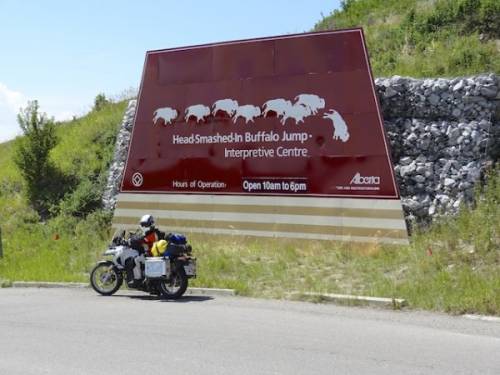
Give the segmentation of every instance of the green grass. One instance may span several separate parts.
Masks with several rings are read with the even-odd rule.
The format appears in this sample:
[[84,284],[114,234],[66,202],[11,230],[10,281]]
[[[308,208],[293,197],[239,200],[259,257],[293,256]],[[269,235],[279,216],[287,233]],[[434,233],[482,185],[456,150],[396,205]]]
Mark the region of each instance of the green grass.
[[58,133],[60,141],[50,155],[58,167],[65,173],[80,177],[99,176],[102,172],[106,170],[112,158],[117,131],[122,119],[127,104],[126,100],[118,103],[105,105],[101,110],[91,112],[86,116],[58,127]]
[[4,256],[0,261],[0,279],[15,281],[80,281],[87,280],[90,267],[107,243],[107,233],[101,229],[106,223],[106,218],[100,213],[92,214],[85,220],[78,220],[68,217],[55,219],[45,224],[36,222],[32,223],[18,224],[11,230],[3,233],[3,242]]
[[[375,246],[355,246],[322,241],[308,241],[272,240],[236,237],[229,238],[195,235],[191,236],[199,263],[199,278],[194,282],[194,286],[233,288],[241,295],[270,298],[289,298],[291,292],[341,293],[407,299],[411,308],[418,308],[456,313],[470,312],[500,315],[500,259],[498,238],[496,244],[497,250],[486,253],[477,251],[471,252],[472,246],[468,243],[460,241],[460,247],[454,249],[454,240],[444,240],[442,235],[421,234],[412,239],[412,244],[407,247]],[[432,252],[429,256],[429,246]],[[435,241],[430,238],[440,239]]]
[[[500,315],[500,175],[493,172],[484,191],[478,191],[477,206],[472,209],[465,209],[455,218],[444,219],[427,230],[413,235],[410,246],[367,245],[344,244],[326,241],[287,240],[234,236],[216,236],[193,234],[189,236],[198,259],[198,278],[192,282],[192,286],[234,288],[240,295],[269,298],[291,298],[291,292],[342,293],[407,299],[410,307],[454,313],[468,312]],[[23,221],[19,221],[19,215],[12,215],[12,221],[7,222],[4,238],[4,257],[0,262],[0,279],[9,280],[62,281],[87,281],[89,271],[106,246],[109,235],[106,216],[99,212],[90,215],[84,220],[68,217],[59,217],[42,224],[35,221],[29,223],[29,211],[25,211]]]
[[315,31],[363,26],[364,30],[374,76],[384,76],[399,75],[417,77],[448,76],[457,76],[493,72],[500,73],[500,3],[494,0],[360,0],[355,1],[349,0],[344,7],[333,12],[315,25]]
[[[464,209],[458,217],[442,221],[412,237],[410,246],[357,245],[324,241],[288,240],[230,236],[189,235],[198,261],[199,277],[193,281],[192,286],[235,288],[240,295],[270,298],[289,298],[291,292],[341,293],[406,298],[411,307],[455,313],[471,312],[500,315],[500,177],[495,173],[484,190],[478,193],[477,206],[473,209]],[[0,259],[0,286],[13,281],[88,281],[88,273],[106,246],[110,235],[109,217],[94,206],[100,196],[111,159],[117,131],[127,102],[107,104],[79,119],[58,125],[59,144],[50,152],[54,164],[75,183],[54,211],[53,217],[44,223],[28,205],[23,194],[23,182],[12,158],[16,141],[0,144],[0,226],[2,230],[4,257]],[[491,0],[439,0],[435,1],[399,0],[348,0],[344,8],[325,18],[316,25],[315,30],[364,26],[375,75],[401,75],[424,76],[473,74],[487,71],[500,72],[499,27],[488,31],[488,25],[496,25],[498,18],[488,19],[498,2]],[[477,3],[481,12],[463,12],[458,5]]]
[[[189,236],[197,257],[199,277],[193,281],[192,286],[234,288],[240,295],[269,298],[290,298],[290,292],[340,293],[403,298],[408,300],[410,307],[456,313],[470,312],[500,315],[500,175],[494,171],[482,191],[478,191],[476,208],[465,209],[455,218],[445,219],[429,228],[413,235],[410,246],[359,245],[321,241],[289,240],[233,236],[214,236],[195,234]],[[9,189],[0,191],[0,225],[2,229],[4,257],[0,261],[0,285],[14,281],[88,281],[88,274],[106,246],[110,235],[109,217],[97,210],[83,218],[62,213],[44,223],[40,222],[37,215],[26,203],[15,177],[11,180],[1,173]],[[118,109],[114,118],[109,111],[109,121],[96,126],[90,124],[84,119],[70,124],[71,137],[81,137],[80,143],[70,139],[63,141],[54,152],[58,165],[73,173],[89,173],[99,165],[105,168],[107,162],[91,160],[93,153],[87,151],[91,146],[81,133],[106,134],[104,127],[114,128],[121,117]],[[4,154],[12,151],[9,145],[0,145],[1,165],[13,168]],[[74,160],[86,160],[83,166]]]
[[[404,298],[408,300],[410,307],[454,313],[469,312],[500,315],[500,175],[494,172],[483,191],[478,191],[477,206],[472,209],[465,209],[455,218],[444,219],[427,230],[414,234],[410,246],[359,245],[322,241],[271,239],[235,236],[216,236],[193,234],[189,236],[198,260],[198,278],[192,282],[192,286],[234,288],[240,295],[269,298],[291,298],[291,292],[339,293]],[[106,247],[109,236],[109,217],[98,210],[84,219],[60,215],[44,223],[39,222],[35,213],[28,208],[19,193],[0,200],[0,206],[3,234],[4,258],[0,260],[0,280],[14,281],[18,280],[49,281],[88,281],[88,273]]]
[[[60,141],[51,152],[51,158],[59,169],[74,181],[73,191],[68,191],[59,207],[54,207],[56,213],[53,218],[45,222],[41,222],[37,213],[29,206],[23,193],[23,183],[18,170],[12,160],[17,139],[0,145],[0,226],[2,230],[4,258],[0,260],[0,279],[20,280],[63,281],[81,281],[99,252],[106,244],[109,219],[98,210],[92,210],[88,216],[79,214],[78,210],[83,205],[77,200],[88,191],[94,192],[98,199],[102,191],[112,157],[116,135],[127,103],[123,102],[106,104],[98,111],[93,111],[81,118],[57,125],[57,133]],[[54,240],[56,234],[61,238]],[[61,186],[61,190],[69,187]]]
[[[87,175],[103,170],[103,164],[109,164],[112,154],[117,131],[127,104],[125,100],[121,102],[105,105],[99,112],[93,111],[85,116],[72,121],[57,124],[57,134],[60,141],[51,152],[51,157],[57,166],[67,173]],[[13,155],[16,139],[5,143],[0,143],[0,181],[21,182],[21,178],[13,160]]]
[[458,313],[471,312],[500,315],[500,176],[493,174],[485,191],[479,193],[478,205],[473,209],[463,209],[457,218],[443,220],[430,229],[413,235],[410,246],[390,246],[342,244],[324,241],[274,240],[245,237],[220,237],[197,235],[190,236],[199,260],[199,276],[194,285],[212,287],[234,288],[242,295],[276,298],[286,298],[291,291],[354,294],[408,299],[410,307]]

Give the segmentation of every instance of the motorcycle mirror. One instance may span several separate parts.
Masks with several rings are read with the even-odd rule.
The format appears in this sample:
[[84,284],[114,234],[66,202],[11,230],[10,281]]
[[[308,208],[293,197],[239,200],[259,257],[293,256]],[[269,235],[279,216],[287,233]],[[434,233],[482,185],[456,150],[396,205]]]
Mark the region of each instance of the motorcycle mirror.
[[125,234],[125,230],[117,230],[114,235],[111,241],[113,245],[118,245],[120,244],[122,239],[124,238]]

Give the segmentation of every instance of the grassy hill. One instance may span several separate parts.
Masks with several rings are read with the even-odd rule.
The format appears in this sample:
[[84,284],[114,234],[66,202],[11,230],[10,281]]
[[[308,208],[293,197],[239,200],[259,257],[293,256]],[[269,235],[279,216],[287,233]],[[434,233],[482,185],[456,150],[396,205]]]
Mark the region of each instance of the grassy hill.
[[39,215],[28,205],[25,197],[22,178],[12,159],[17,139],[0,145],[0,226],[3,238],[4,258],[0,260],[0,279],[39,280],[73,280],[86,271],[107,238],[109,217],[99,209],[102,192],[112,156],[116,135],[126,106],[125,102],[107,104],[98,111],[93,111],[84,117],[57,125],[58,144],[51,152],[51,158],[71,184],[59,187],[64,193],[64,197],[56,206],[52,207],[52,218],[41,223]]
[[315,25],[314,31],[362,26],[365,32],[372,66],[375,76],[385,76],[398,75],[418,77],[451,76],[468,75],[489,72],[500,74],[500,1],[496,0],[345,0],[340,10],[334,11]]
[[[198,259],[199,277],[194,281],[193,286],[233,288],[242,295],[273,298],[290,298],[290,291],[355,294],[407,298],[411,307],[437,310],[455,313],[472,312],[500,315],[500,216],[500,175],[493,173],[487,186],[478,192],[478,202],[474,209],[465,208],[458,217],[445,220],[423,232],[414,234],[410,246],[363,246],[325,241],[275,240],[233,236],[213,236],[194,234],[189,236]],[[52,218],[42,222],[34,210],[29,207],[23,193],[23,183],[12,160],[16,141],[0,144],[0,226],[2,230],[4,255],[0,260],[0,286],[15,280],[60,281],[87,281],[89,272],[108,242],[110,233],[109,216],[97,207],[111,156],[116,132],[126,106],[124,102],[108,105],[77,120],[58,125],[59,143],[50,154],[56,165],[76,182],[70,186],[61,186],[66,192],[63,199],[54,209]]]
[[[235,288],[239,294],[263,297],[283,298],[293,291],[343,293],[407,298],[412,307],[454,312],[476,312],[500,315],[500,185],[500,178],[497,172],[490,177],[488,185],[479,191],[476,208],[465,208],[457,218],[445,220],[422,233],[415,233],[409,247],[359,246],[322,241],[275,240],[240,237],[189,235],[199,264],[199,277],[193,285],[199,286]],[[71,183],[62,186],[63,199],[52,207],[52,216],[43,222],[26,201],[22,179],[12,159],[17,140],[0,144],[0,226],[2,230],[4,257],[0,259],[0,286],[14,280],[59,281],[88,281],[88,271],[99,257],[109,238],[109,216],[100,209],[99,203],[112,155],[116,134],[126,106],[126,102],[107,104],[83,117],[57,126],[59,142],[50,155],[55,165]],[[500,72],[498,12],[499,2],[495,0],[418,1],[414,0],[360,0],[344,2],[341,10],[336,11],[316,24],[315,30],[364,26],[375,74],[425,76],[470,74],[488,71]]]

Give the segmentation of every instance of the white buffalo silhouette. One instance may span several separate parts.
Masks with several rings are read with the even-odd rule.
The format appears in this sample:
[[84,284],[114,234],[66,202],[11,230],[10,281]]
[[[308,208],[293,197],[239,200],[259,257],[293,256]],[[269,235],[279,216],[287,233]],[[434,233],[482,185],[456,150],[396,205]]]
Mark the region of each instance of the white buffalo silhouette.
[[324,113],[323,117],[331,120],[334,128],[334,132],[333,137],[334,140],[339,139],[343,142],[347,142],[350,136],[348,130],[347,124],[342,117],[336,110],[330,109],[328,113]]
[[252,105],[244,105],[238,107],[233,117],[233,123],[237,123],[236,122],[239,117],[243,117],[245,120],[245,124],[249,122],[249,121],[253,123],[255,118],[261,115],[261,111],[259,107]]
[[188,122],[190,117],[193,116],[196,118],[197,123],[204,120],[204,118],[210,115],[210,108],[202,104],[196,104],[198,105],[193,105],[186,108],[185,113],[185,121]]
[[291,105],[291,103],[285,110],[285,111],[282,118],[281,117],[281,122],[283,125],[285,124],[287,119],[292,118],[294,119],[296,124],[298,125],[299,123],[303,122],[304,118],[305,118],[311,115],[311,111],[310,108],[300,104],[295,104]]
[[218,100],[213,104],[212,109],[212,115],[215,116],[218,111],[224,112],[230,117],[232,117],[235,113],[238,108],[238,103],[236,100],[230,99],[220,99],[222,100]]
[[272,99],[265,102],[263,106],[264,111],[262,113],[264,117],[266,117],[269,111],[274,111],[277,115],[277,117],[283,116],[287,108],[292,105],[291,101],[283,99],[284,98],[280,98],[276,99]]
[[316,114],[317,113],[319,109],[321,109],[325,108],[325,100],[314,94],[300,94],[295,97],[296,102],[294,103],[303,105],[307,107],[311,110],[312,114]]
[[159,119],[163,119],[165,121],[164,122],[165,127],[168,123],[169,124],[178,117],[178,111],[172,108],[168,107],[163,107],[165,108],[159,108],[154,112],[153,123],[156,124]]

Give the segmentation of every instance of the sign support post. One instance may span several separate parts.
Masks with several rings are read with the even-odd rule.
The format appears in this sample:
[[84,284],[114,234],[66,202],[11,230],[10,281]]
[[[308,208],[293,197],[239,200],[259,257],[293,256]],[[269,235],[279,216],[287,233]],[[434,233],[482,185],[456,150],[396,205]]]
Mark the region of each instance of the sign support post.
[[2,238],[1,227],[0,228],[0,258],[4,257],[3,256]]

